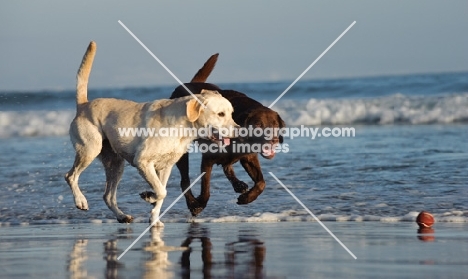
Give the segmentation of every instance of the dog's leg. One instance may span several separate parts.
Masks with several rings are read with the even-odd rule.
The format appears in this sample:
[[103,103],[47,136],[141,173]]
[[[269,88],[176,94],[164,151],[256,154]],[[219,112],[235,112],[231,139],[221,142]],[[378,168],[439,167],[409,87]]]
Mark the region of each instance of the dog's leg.
[[201,173],[205,172],[201,180],[201,188],[200,195],[197,199],[197,206],[193,206],[189,208],[193,216],[196,216],[205,208],[210,197],[210,182],[212,169],[214,162],[210,159],[204,155],[202,156],[201,169]]
[[[166,195],[167,191],[166,189],[168,180],[169,180],[170,175],[172,168],[173,167],[169,167],[156,172],[164,191],[164,197],[161,199],[157,200],[151,212],[151,216],[150,223],[152,223],[159,217],[161,208],[162,207],[163,199]],[[163,227],[164,225],[159,219],[158,221],[155,225],[159,227]],[[157,194],[157,197],[162,196],[162,194]]]
[[248,188],[248,185],[242,181],[237,178],[234,171],[233,166],[234,165],[231,164],[223,166],[223,170],[225,175],[232,185],[236,193],[242,193],[240,194],[247,192]]
[[[182,191],[184,191],[190,186],[189,169],[189,153],[185,153],[179,160],[176,164],[177,167],[180,173],[181,177],[180,188],[181,186]],[[185,194],[185,198],[187,206],[188,209],[195,208],[199,207],[198,201],[197,201],[192,192],[190,188]]]
[[254,186],[247,192],[243,194],[238,197],[238,204],[247,204],[255,200],[263,191],[265,187],[265,183],[258,158],[258,154],[251,154],[240,159],[241,164],[246,171],[254,182]]
[[166,189],[167,183],[169,179],[172,169],[172,167],[168,167],[159,171],[157,171],[157,174],[160,180],[162,185],[163,185],[164,189]]
[[113,151],[108,141],[104,141],[102,150],[100,156],[101,161],[105,169],[106,179],[106,185],[105,192],[103,198],[105,202],[109,209],[113,212],[117,219],[121,223],[130,223],[133,221],[133,217],[125,214],[118,208],[116,194],[118,185],[121,179],[124,169],[124,159],[114,152]]
[[[150,203],[154,206],[154,207],[152,211],[156,212],[151,217],[149,222],[152,223],[159,215],[158,211],[159,212],[161,208],[162,204],[160,202],[159,209],[155,207],[158,206],[158,198],[157,194],[151,191],[146,191],[141,193],[140,192],[140,197],[144,200]],[[172,168],[173,167],[171,167],[161,170],[155,170],[156,174],[161,182],[162,185],[164,185],[164,189],[166,189],[168,179],[169,179]],[[165,225],[161,222],[157,222],[157,226],[163,227]]]
[[[180,185],[183,191],[190,185],[189,170],[189,153],[185,153],[179,160],[176,164],[177,167],[180,173],[181,179]],[[188,193],[190,191],[189,189]]]
[[89,138],[85,141],[80,139],[80,144],[75,144],[75,148],[76,152],[75,159],[73,166],[65,175],[65,179],[72,191],[74,197],[76,208],[83,210],[88,210],[88,205],[87,201],[85,197],[82,193],[79,187],[78,182],[80,174],[85,170],[98,155],[100,153],[102,144],[102,139],[94,138]]
[[[159,216],[163,201],[167,194],[166,187],[162,183],[154,167],[154,163],[150,161],[146,160],[141,160],[138,155],[133,162],[139,171],[140,175],[144,178],[154,191],[155,197],[154,207],[151,211],[150,223],[153,223]],[[164,177],[166,174],[165,170],[161,171],[157,171]],[[154,226],[164,226],[160,220]],[[170,173],[170,167],[169,169],[169,175]]]

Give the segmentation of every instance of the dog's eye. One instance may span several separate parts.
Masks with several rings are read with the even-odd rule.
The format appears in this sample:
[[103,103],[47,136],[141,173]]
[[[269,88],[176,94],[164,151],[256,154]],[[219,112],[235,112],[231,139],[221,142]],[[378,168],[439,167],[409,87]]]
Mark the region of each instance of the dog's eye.
[[223,117],[225,116],[224,112],[220,112],[219,114],[218,112],[218,116]]

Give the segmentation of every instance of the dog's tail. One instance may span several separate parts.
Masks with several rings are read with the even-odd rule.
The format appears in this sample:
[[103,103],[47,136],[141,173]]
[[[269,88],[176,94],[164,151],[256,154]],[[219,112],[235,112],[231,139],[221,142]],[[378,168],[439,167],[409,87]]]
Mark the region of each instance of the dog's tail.
[[87,93],[88,81],[96,51],[96,43],[93,41],[91,41],[88,47],[86,52],[83,57],[82,61],[77,74],[77,92],[76,99],[77,105],[83,104],[88,102]]
[[212,55],[205,63],[202,68],[198,71],[192,79],[191,82],[206,82],[206,81],[214,68],[216,64],[219,54],[220,53],[215,53],[217,54]]

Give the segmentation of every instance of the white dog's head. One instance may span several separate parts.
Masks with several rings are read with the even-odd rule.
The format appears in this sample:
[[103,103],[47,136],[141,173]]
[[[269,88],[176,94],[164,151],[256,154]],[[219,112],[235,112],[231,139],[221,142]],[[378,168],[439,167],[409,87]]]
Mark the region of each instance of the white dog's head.
[[[213,133],[210,133],[210,139],[215,139],[217,134],[221,135],[222,137],[231,138],[235,137],[235,130],[240,127],[232,120],[233,107],[229,101],[216,91],[208,90],[202,90],[201,93],[196,95],[199,100],[203,103],[203,107],[196,99],[191,99],[187,104],[187,114],[188,120],[194,124],[198,128],[213,129]],[[212,137],[214,133],[215,137]]]

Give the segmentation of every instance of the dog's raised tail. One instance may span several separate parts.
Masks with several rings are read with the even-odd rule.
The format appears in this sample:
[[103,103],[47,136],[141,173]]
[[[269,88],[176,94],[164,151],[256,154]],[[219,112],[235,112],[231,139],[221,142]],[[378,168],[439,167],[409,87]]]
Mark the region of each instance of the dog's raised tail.
[[77,92],[76,99],[77,105],[83,104],[88,102],[87,94],[88,82],[92,66],[96,51],[96,43],[93,41],[91,41],[84,55],[80,66],[77,75]]
[[205,63],[202,68],[198,71],[192,79],[191,82],[206,82],[206,81],[214,68],[216,64],[219,54],[220,53],[215,53],[217,54],[212,55]]

